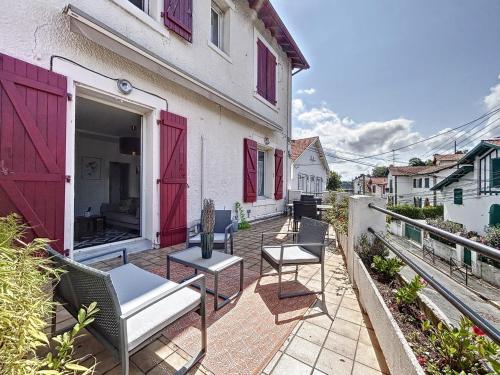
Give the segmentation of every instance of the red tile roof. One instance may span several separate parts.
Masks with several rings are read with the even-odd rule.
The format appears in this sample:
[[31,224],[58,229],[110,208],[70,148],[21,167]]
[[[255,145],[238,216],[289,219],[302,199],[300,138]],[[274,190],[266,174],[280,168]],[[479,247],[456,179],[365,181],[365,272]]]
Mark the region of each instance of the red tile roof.
[[421,175],[433,173],[437,172],[444,169],[450,168],[450,164],[445,166],[403,166],[397,167],[393,166],[389,167],[390,173],[394,176],[406,176]]
[[370,179],[370,183],[373,185],[386,185],[387,183],[387,178],[385,177],[371,177]]
[[461,159],[464,155],[463,153],[457,153],[455,154],[435,154],[434,157],[435,160],[446,161],[457,161]]
[[319,139],[317,136],[315,137],[305,138],[301,139],[291,140],[291,157],[292,161],[294,161],[311,145]]

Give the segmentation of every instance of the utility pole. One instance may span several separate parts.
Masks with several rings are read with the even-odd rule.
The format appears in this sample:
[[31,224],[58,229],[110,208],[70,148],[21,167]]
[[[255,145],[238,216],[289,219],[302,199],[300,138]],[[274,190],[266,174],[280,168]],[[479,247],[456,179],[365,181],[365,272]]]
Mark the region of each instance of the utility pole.
[[395,165],[395,151],[393,148],[392,153],[393,165]]
[[457,152],[457,143],[455,139],[454,144],[454,154],[458,153]]

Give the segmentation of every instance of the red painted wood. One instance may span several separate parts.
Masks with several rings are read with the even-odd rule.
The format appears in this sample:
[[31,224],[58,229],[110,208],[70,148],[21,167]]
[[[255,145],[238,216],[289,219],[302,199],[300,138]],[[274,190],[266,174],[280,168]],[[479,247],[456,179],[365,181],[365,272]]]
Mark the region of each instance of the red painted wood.
[[257,41],[257,93],[264,98],[268,97],[267,96],[267,83],[266,79],[267,73],[267,49],[263,42],[259,38]]
[[275,181],[274,194],[275,200],[279,200],[283,198],[283,151],[278,149],[275,149],[274,158],[275,156]]
[[243,202],[255,202],[257,199],[257,142],[253,140],[249,139],[244,139],[244,193]]
[[272,54],[270,50],[267,50],[266,73],[266,99],[273,104],[276,104],[276,57]]
[[66,95],[67,85],[65,77],[0,53],[0,216],[17,212],[31,228],[26,234],[27,240],[37,237],[49,238],[54,241],[53,245],[59,252],[64,253],[64,205],[65,183],[66,110],[67,102]]
[[164,247],[181,243],[186,240],[187,220],[187,118],[166,111],[162,111],[161,116],[161,135],[160,146],[161,150],[160,159],[161,176],[160,183],[160,245]]
[[193,2],[192,0],[164,0],[164,7],[165,11],[164,20],[165,26],[179,35],[183,38],[192,43],[192,24]]

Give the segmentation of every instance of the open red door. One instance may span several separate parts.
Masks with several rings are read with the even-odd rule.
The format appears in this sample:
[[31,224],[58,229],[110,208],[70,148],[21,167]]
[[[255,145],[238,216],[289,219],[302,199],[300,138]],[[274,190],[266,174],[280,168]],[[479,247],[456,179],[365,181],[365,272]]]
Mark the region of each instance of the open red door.
[[170,246],[184,242],[186,239],[187,221],[187,119],[181,116],[166,111],[162,111],[161,117],[160,166],[161,170],[160,189],[160,223],[161,227],[160,236],[160,245],[163,247]]
[[65,77],[0,53],[0,217],[15,212],[22,216],[31,229],[27,234],[28,240],[34,237],[42,237],[54,240],[52,246],[60,252],[64,252],[65,163],[67,82]]

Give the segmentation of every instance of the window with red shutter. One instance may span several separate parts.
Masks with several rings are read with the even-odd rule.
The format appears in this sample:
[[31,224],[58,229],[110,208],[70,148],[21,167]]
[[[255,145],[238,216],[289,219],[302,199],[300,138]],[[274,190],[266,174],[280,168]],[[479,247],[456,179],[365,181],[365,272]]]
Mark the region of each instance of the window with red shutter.
[[243,202],[255,202],[257,199],[257,142],[253,140],[249,139],[244,139],[244,172],[243,170],[244,178],[243,180],[244,184],[244,193]]
[[259,38],[257,41],[257,93],[262,97],[274,105],[276,104],[276,57]]
[[165,12],[164,13],[164,20],[165,26],[185,39],[190,42],[192,42],[192,24],[193,4],[193,0],[165,0],[164,5]]
[[275,177],[274,194],[275,200],[279,200],[283,198],[283,151],[278,149],[275,149],[274,158],[275,156]]

